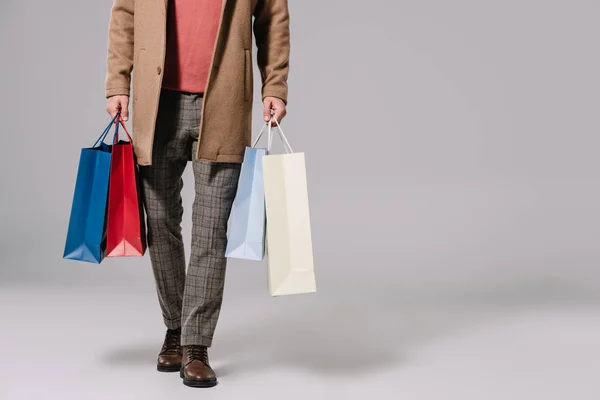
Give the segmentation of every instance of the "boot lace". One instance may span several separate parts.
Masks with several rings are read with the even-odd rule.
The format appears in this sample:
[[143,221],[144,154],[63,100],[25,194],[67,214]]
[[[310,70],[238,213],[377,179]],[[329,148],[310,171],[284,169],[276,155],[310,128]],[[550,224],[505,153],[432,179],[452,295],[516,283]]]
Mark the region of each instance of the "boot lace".
[[169,329],[166,334],[163,347],[163,352],[170,350],[179,350],[180,348],[180,329],[173,330]]
[[190,362],[194,360],[199,360],[203,362],[204,364],[209,365],[209,363],[207,349],[205,346],[195,345],[190,345],[188,351],[188,355]]

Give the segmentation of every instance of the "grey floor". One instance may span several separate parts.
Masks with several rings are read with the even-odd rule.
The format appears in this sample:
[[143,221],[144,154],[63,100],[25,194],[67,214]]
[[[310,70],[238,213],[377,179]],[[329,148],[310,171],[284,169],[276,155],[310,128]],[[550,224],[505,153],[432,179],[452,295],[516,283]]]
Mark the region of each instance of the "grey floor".
[[[334,182],[349,202],[339,204],[323,183],[313,185],[311,214],[318,293],[270,298],[265,263],[231,261],[228,265],[224,304],[210,356],[220,380],[218,387],[203,390],[184,387],[176,374],[157,373],[154,364],[164,333],[148,257],[129,259],[106,259],[100,266],[61,259],[66,208],[61,215],[47,214],[56,221],[29,228],[18,223],[4,227],[0,257],[0,345],[3,361],[0,365],[0,400],[210,399],[294,399],[521,400],[598,400],[600,396],[600,277],[598,272],[600,223],[596,209],[600,197],[592,185],[583,188],[576,182],[559,182],[533,191],[530,186],[513,183],[511,189],[488,183],[468,186],[399,182],[402,191],[373,180],[371,190],[351,191],[353,178]],[[185,192],[184,239],[189,242],[193,187],[188,169]],[[378,204],[366,213],[352,213],[367,204]],[[576,207],[572,206],[573,193],[579,193]]]
[[[531,287],[513,292],[440,291],[427,293],[404,290],[403,295],[384,285],[375,290],[366,282],[359,285],[339,282],[347,296],[327,296],[325,288],[318,294],[274,299],[268,297],[262,274],[232,266],[224,307],[210,356],[221,383],[212,389],[193,389],[183,386],[177,374],[157,373],[154,363],[163,333],[152,285],[71,286],[63,285],[12,285],[1,289],[2,320],[10,322],[1,329],[2,356],[0,398],[8,400],[35,399],[235,399],[364,399],[366,395],[379,399],[419,399],[504,400],[509,399],[580,400],[600,398],[600,388],[597,378],[600,367],[600,315],[597,301],[590,295],[562,293],[560,302],[549,287]],[[249,292],[242,290],[248,283],[258,289]],[[143,282],[150,283],[147,275],[140,271]]]

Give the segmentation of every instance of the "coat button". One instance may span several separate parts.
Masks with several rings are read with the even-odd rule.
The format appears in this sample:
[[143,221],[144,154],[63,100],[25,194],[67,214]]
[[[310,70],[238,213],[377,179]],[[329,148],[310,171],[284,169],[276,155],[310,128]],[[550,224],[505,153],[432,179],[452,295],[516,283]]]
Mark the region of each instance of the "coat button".
[[162,71],[161,67],[157,67],[157,75],[160,75]]

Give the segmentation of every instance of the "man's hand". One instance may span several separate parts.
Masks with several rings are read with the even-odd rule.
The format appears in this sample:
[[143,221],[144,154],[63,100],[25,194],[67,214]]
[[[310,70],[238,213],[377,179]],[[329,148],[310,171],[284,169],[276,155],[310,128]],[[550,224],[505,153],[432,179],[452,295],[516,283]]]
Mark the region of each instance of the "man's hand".
[[[286,113],[286,107],[285,103],[281,99],[274,97],[265,97],[263,102],[264,104],[264,119],[267,123],[271,118],[271,110],[273,110],[273,115],[278,122],[279,122],[285,117]],[[272,122],[271,125],[275,127],[275,122]]]
[[122,95],[113,96],[109,98],[108,97],[106,111],[110,114],[113,119],[119,111],[121,112],[121,116],[124,122],[128,120],[128,114],[129,96]]

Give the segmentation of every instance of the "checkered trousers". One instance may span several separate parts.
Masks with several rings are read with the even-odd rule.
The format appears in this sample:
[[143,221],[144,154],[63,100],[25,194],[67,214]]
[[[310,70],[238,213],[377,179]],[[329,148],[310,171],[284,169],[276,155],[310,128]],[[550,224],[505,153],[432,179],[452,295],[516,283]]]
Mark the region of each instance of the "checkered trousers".
[[[181,345],[211,345],[222,303],[226,266],[225,252],[227,223],[236,191],[241,165],[236,163],[218,163],[194,160],[194,155],[197,147],[202,100],[201,95],[177,92],[163,89],[161,93],[154,141],[152,166],[139,166],[145,200],[148,229],[148,247],[164,322],[169,329],[182,328]],[[181,193],[183,185],[182,175],[189,161],[192,161],[195,184],[191,254],[187,272],[181,229],[183,211]]]

